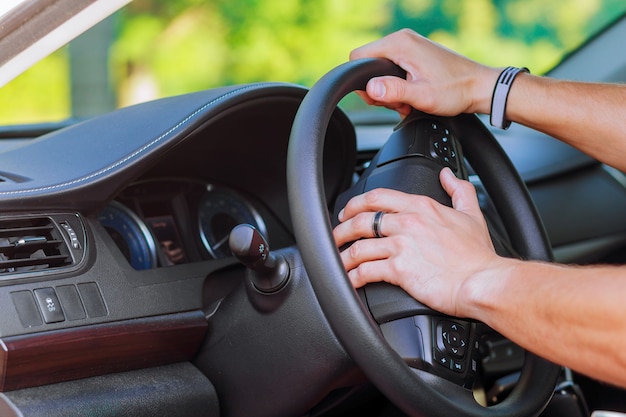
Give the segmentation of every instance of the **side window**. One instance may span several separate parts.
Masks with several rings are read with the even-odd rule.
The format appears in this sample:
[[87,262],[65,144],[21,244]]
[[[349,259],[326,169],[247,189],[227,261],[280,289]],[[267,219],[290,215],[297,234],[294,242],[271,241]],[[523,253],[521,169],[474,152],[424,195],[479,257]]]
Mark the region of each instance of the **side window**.
[[[351,49],[403,27],[410,27],[436,41],[486,64],[498,66],[512,65],[529,67],[536,74],[544,73],[558,63],[562,57],[626,11],[626,2],[619,0],[430,0],[329,0],[281,2],[266,0],[199,1],[195,0],[141,0],[132,3],[70,44],[48,57],[8,84],[0,88],[0,125],[36,123],[87,117],[141,101],[225,85],[258,81],[285,81],[310,86],[329,69],[345,61]],[[358,100],[348,100],[344,103],[348,110],[363,103]],[[2,0],[3,6],[16,0]]]

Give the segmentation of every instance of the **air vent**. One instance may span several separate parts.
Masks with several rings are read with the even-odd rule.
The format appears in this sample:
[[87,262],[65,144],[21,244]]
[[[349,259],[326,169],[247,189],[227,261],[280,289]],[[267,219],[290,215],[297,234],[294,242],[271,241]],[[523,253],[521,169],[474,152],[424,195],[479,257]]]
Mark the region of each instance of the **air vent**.
[[17,219],[0,219],[0,275],[9,273],[38,271],[72,265],[72,256],[59,230],[52,219],[48,217],[30,217]]

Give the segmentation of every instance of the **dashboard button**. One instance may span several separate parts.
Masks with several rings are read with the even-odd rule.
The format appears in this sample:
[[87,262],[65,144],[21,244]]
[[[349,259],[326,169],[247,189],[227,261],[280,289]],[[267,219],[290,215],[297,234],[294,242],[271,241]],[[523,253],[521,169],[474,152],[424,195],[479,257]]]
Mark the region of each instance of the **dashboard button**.
[[84,304],[88,317],[94,318],[106,316],[108,315],[108,311],[99,288],[96,283],[93,282],[89,283],[84,283],[78,284],[78,290]]
[[19,291],[11,293],[12,298],[22,325],[27,328],[37,326],[41,326],[43,323],[41,316],[40,310],[39,310],[31,292],[29,291]]
[[81,300],[75,285],[64,285],[62,286],[56,287],[56,291],[63,306],[66,317],[68,321],[83,319],[87,317]]
[[52,323],[65,321],[65,317],[56,293],[53,288],[43,288],[34,290],[35,297],[42,313],[45,323]]

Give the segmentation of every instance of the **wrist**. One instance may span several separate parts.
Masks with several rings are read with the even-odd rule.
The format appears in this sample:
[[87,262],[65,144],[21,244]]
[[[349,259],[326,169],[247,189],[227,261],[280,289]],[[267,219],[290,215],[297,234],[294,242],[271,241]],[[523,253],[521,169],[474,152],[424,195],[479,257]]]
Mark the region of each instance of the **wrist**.
[[472,318],[483,322],[489,325],[494,313],[498,310],[498,302],[502,300],[509,289],[507,282],[512,279],[514,274],[517,269],[523,266],[520,260],[510,258],[497,257],[486,267],[476,272],[466,279],[460,289],[457,298],[457,312],[460,317]]
[[477,72],[477,76],[473,80],[470,90],[472,99],[472,105],[468,112],[472,113],[485,114],[490,114],[493,93],[493,89],[503,68],[498,68],[486,67],[482,66],[480,71]]

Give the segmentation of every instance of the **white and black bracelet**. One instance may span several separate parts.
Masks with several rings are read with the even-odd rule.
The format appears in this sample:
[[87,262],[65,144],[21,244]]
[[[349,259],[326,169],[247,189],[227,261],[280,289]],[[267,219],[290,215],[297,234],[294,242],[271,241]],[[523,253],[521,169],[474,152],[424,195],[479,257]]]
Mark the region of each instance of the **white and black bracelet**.
[[507,100],[510,88],[517,75],[521,72],[529,73],[528,68],[521,68],[509,66],[502,71],[495,85],[492,97],[491,105],[490,124],[495,127],[506,130],[510,126],[511,122],[505,119]]

